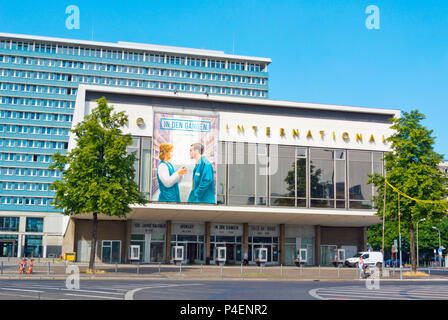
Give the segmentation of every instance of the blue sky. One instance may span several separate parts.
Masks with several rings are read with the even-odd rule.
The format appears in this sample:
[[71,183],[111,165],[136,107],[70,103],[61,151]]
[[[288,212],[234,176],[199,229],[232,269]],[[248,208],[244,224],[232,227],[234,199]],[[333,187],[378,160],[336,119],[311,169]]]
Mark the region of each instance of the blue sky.
[[[0,32],[6,32],[91,40],[93,27],[93,40],[110,42],[125,41],[209,49],[244,55],[267,57],[273,59],[269,69],[270,82],[269,87],[271,99],[386,108],[395,108],[406,111],[417,108],[426,115],[425,125],[433,130],[436,137],[436,151],[448,157],[448,0],[415,1],[411,0],[352,0],[240,1],[231,0],[169,1],[86,1],[82,0],[58,1],[22,1],[0,1]],[[64,11],[69,4],[80,7],[80,30],[67,30],[64,24],[68,16]],[[376,5],[380,11],[380,30],[368,30],[364,24],[368,16],[365,12],[368,5]]]

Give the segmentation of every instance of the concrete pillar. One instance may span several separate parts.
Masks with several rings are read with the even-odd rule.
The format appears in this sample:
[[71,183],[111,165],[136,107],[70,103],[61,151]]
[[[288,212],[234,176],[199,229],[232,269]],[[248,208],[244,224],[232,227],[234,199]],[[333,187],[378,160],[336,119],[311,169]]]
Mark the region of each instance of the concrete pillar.
[[248,223],[244,223],[243,226],[243,240],[242,238],[243,244],[243,253],[242,258],[244,258],[244,254],[247,253],[248,255],[249,251],[248,235],[249,233]]
[[208,264],[209,264],[210,260],[210,244],[211,246],[210,240],[210,236],[211,226],[210,222],[205,222],[205,234],[204,238],[205,244],[204,243],[205,251],[205,263]]
[[320,251],[321,241],[321,227],[320,225],[316,225],[315,228],[315,237],[316,241],[315,248],[315,263],[316,265],[320,265],[321,263]]
[[172,222],[170,221],[166,221],[166,225],[165,242],[165,263],[169,264],[171,259],[171,226]]
[[129,254],[130,254],[129,250],[131,243],[132,224],[132,220],[127,220],[126,223],[126,239],[124,251],[124,256],[122,261],[126,262],[124,263],[129,263]]
[[367,251],[367,227],[363,227],[361,228],[362,236],[362,244],[361,251]]
[[286,260],[285,259],[285,226],[284,224],[280,224],[280,237],[279,242],[280,258],[279,263],[283,265],[285,265]]

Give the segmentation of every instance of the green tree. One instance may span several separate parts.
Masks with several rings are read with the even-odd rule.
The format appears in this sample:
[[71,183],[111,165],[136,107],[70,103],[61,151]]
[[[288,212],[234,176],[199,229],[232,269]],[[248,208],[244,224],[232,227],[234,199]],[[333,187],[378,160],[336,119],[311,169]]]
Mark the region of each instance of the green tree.
[[70,131],[75,135],[77,146],[64,155],[58,153],[53,156],[54,162],[50,168],[62,171],[62,179],[56,181],[51,185],[51,189],[55,190],[55,198],[53,205],[59,209],[63,209],[63,214],[72,216],[78,214],[89,213],[93,215],[92,230],[92,241],[89,268],[94,271],[97,236],[98,214],[121,217],[131,211],[129,204],[143,204],[147,202],[140,192],[134,179],[135,175],[134,163],[137,159],[135,153],[128,153],[126,148],[132,144],[132,137],[128,134],[123,134],[121,128],[127,121],[127,115],[123,112],[113,112],[113,107],[108,105],[105,97],[97,100],[98,106]]
[[[394,132],[388,139],[391,144],[391,152],[385,153],[385,169],[388,182],[407,195],[416,199],[441,201],[447,198],[448,192],[448,178],[437,168],[443,157],[433,150],[435,138],[431,136],[433,132],[422,125],[421,121],[426,117],[417,110],[409,112],[403,112],[402,117],[391,119]],[[396,220],[398,216],[398,196],[400,199],[401,225],[404,229],[409,231],[409,239],[412,270],[416,270],[414,231],[416,223],[423,218],[433,223],[439,222],[447,209],[447,202],[431,203],[422,203],[400,196],[389,187],[386,188],[386,201],[385,220]],[[385,177],[379,174],[372,174],[369,182],[377,186],[378,194],[374,198],[377,214],[382,218],[383,212],[383,204]]]

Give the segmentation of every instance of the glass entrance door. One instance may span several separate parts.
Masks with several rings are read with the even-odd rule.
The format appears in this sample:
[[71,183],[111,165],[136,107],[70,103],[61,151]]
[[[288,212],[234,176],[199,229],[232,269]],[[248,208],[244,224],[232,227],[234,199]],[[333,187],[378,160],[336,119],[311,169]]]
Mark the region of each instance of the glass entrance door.
[[108,241],[104,240],[103,242],[102,240],[102,262],[105,263],[120,263],[121,261],[121,241]]
[[17,248],[14,240],[3,240],[5,241],[0,241],[0,257],[14,257],[16,256]]
[[330,265],[331,265],[331,261],[334,257],[337,246],[335,245],[321,245],[321,265],[325,266]]

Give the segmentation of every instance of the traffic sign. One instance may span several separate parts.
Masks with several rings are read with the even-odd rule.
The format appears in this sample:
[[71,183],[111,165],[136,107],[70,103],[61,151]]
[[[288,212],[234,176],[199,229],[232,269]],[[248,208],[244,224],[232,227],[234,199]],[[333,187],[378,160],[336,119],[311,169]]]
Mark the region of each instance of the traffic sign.
[[442,255],[443,251],[442,247],[441,249],[440,247],[438,250],[439,255]]

